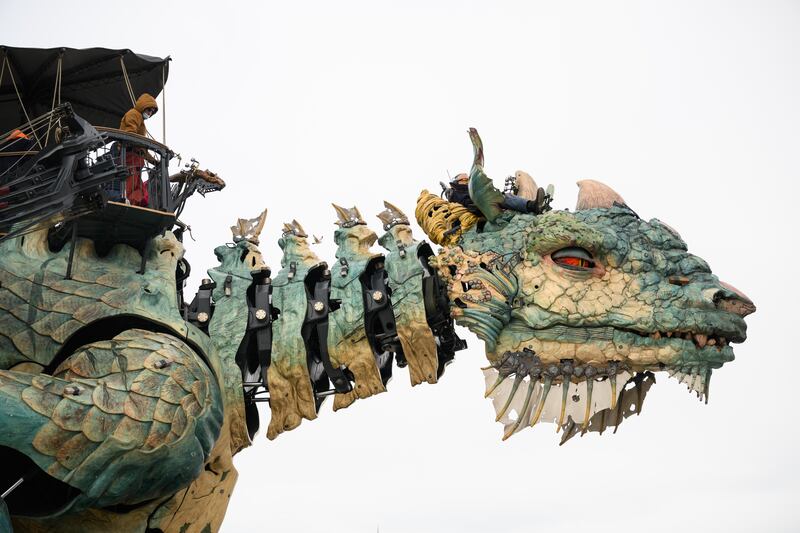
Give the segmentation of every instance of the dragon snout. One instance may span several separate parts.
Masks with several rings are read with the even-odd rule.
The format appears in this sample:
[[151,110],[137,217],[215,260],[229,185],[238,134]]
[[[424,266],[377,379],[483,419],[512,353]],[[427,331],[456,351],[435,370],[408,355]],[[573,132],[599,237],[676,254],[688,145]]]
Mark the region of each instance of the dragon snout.
[[741,291],[730,284],[720,281],[720,283],[725,290],[718,293],[714,300],[718,309],[736,314],[743,318],[755,312],[756,307],[752,300]]

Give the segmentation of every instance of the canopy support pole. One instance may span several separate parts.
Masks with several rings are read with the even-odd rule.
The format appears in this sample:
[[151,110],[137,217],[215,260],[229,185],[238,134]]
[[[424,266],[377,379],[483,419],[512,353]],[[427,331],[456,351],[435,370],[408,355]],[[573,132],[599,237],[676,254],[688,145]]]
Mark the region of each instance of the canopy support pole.
[[166,95],[165,78],[166,60],[162,66],[162,131],[162,144],[166,145]]
[[0,87],[2,86],[3,76],[4,78],[5,66],[5,61],[6,55],[5,51],[3,51],[2,58],[2,65],[0,68]]

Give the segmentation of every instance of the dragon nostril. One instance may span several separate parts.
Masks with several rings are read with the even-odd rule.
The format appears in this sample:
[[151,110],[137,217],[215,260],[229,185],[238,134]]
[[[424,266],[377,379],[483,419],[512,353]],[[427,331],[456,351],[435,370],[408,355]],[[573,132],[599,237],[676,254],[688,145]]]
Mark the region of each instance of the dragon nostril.
[[736,314],[743,318],[751,314],[756,311],[756,306],[751,302],[742,300],[737,297],[730,298],[726,297],[722,297],[718,299],[715,298],[715,304],[718,309]]
[[675,275],[676,276],[670,276],[668,279],[669,283],[674,285],[683,286],[687,285],[690,281],[688,277]]

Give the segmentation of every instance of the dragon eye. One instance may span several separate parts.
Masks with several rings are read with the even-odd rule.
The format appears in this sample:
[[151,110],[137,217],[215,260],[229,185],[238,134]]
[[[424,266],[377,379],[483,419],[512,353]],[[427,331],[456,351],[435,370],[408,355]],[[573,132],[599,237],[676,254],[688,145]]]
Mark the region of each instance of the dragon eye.
[[595,268],[595,263],[593,257],[587,250],[577,247],[567,247],[552,253],[551,257],[554,262],[566,268],[576,270],[587,270]]

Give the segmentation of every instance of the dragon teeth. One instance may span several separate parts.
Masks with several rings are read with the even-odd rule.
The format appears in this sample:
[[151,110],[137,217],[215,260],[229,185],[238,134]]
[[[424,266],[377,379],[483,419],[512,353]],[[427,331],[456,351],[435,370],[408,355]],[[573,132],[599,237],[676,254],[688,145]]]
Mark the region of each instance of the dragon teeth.
[[[598,380],[592,379],[589,386],[589,381],[582,379],[577,382],[565,380],[560,375],[557,380],[545,373],[540,379],[527,377],[522,380],[526,387],[513,387],[514,379],[505,379],[490,395],[495,411],[504,427],[504,440],[528,427],[540,422],[557,424],[557,429],[565,429],[575,424],[578,429],[588,429],[588,422],[596,412],[610,408],[612,403],[612,380],[607,377]],[[493,368],[483,370],[488,389],[497,382],[499,372]],[[616,377],[626,383],[631,377],[630,372],[624,371]]]
[[708,339],[707,335],[698,333],[694,335],[694,339],[696,344],[701,348],[703,348],[706,344]]

